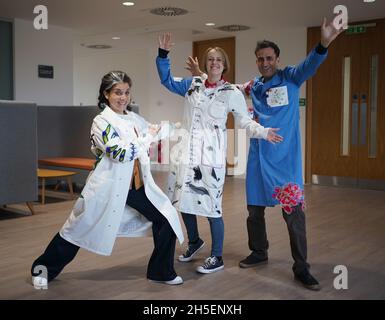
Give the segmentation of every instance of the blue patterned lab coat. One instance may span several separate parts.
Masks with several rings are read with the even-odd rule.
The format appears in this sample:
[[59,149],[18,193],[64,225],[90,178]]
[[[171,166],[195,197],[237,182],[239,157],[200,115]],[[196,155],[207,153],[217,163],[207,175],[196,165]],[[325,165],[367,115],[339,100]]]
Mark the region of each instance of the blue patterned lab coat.
[[280,128],[279,134],[284,137],[284,141],[278,144],[272,144],[264,140],[250,139],[250,146],[248,160],[246,181],[247,201],[248,205],[271,206],[281,204],[283,208],[287,206],[291,207],[303,202],[303,185],[301,151],[299,102],[299,90],[302,83],[315,74],[316,70],[326,58],[327,54],[314,48],[309,54],[305,60],[297,66],[289,66],[282,70],[278,70],[274,77],[265,83],[258,77],[240,87],[245,93],[249,93],[252,99],[255,116],[263,127]]

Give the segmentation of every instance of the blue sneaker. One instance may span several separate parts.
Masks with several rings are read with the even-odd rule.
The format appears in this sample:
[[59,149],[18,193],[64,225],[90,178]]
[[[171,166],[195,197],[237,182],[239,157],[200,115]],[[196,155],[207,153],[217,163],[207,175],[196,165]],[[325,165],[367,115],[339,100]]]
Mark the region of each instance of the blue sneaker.
[[224,267],[223,259],[221,259],[219,260],[216,256],[212,256],[207,258],[202,266],[198,266],[196,270],[197,272],[205,274],[209,273],[213,273],[221,270],[225,268]]
[[200,239],[194,244],[189,244],[188,247],[187,251],[182,255],[179,256],[178,259],[181,262],[187,262],[191,261],[193,257],[198,251],[202,249],[205,244],[205,242],[201,239]]

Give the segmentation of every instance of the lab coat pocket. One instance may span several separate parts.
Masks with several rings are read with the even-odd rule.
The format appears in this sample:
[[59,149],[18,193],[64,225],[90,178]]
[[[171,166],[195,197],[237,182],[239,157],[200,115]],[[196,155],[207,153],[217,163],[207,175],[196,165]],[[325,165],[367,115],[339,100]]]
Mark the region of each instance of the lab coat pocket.
[[75,217],[76,217],[82,214],[85,210],[85,202],[83,197],[81,196],[80,196],[75,203],[72,211]]
[[222,190],[224,183],[225,179],[225,175],[226,169],[224,165],[222,168],[216,168],[212,167],[202,166],[201,170],[202,172],[202,182],[204,185],[210,189],[218,190]]
[[266,103],[271,107],[279,107],[288,106],[289,102],[287,86],[280,86],[282,87],[277,87],[271,88],[266,92],[267,96]]
[[92,174],[89,178],[86,185],[83,190],[82,193],[83,198],[87,200],[96,197],[98,201],[99,202],[104,203],[108,202],[111,193],[111,189],[113,184],[113,179],[108,178],[101,175]]
[[212,130],[206,130],[203,137],[202,154],[202,165],[217,168],[221,168],[225,166],[224,143],[224,135],[222,130],[217,127]]
[[220,101],[216,101],[214,102],[208,106],[208,113],[212,118],[216,119],[223,120],[227,118],[226,105]]

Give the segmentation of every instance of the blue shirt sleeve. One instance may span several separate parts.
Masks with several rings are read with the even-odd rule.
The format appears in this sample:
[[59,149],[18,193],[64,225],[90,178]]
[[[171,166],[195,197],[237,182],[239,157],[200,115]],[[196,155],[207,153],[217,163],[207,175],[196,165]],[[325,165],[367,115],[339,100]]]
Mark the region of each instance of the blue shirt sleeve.
[[305,60],[298,65],[294,67],[289,67],[285,68],[284,72],[286,77],[290,79],[299,86],[304,82],[315,74],[318,68],[324,61],[327,57],[327,52],[323,52],[317,51],[317,47],[312,49],[308,55]]
[[162,58],[158,56],[156,59],[156,63],[159,77],[162,85],[163,85],[169,90],[174,93],[178,94],[184,97],[188,90],[192,82],[192,78],[184,78],[179,81],[176,81],[171,73],[170,62],[169,58]]

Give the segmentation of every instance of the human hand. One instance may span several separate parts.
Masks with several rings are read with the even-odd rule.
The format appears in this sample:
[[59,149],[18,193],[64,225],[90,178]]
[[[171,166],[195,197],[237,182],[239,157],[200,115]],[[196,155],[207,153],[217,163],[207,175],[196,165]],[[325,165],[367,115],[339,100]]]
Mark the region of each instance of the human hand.
[[333,22],[333,21],[328,22],[327,24],[327,20],[324,16],[323,22],[321,28],[321,45],[326,48],[330,45],[333,40],[341,33],[342,33],[344,26],[342,26],[338,31],[335,26]]
[[158,37],[159,48],[169,51],[170,51],[174,43],[172,43],[171,38],[171,33],[168,32],[163,34]]
[[149,131],[150,135],[152,135],[154,137],[157,135],[160,129],[160,126],[155,124],[151,124],[149,127]]
[[274,144],[283,141],[283,137],[277,134],[276,131],[281,130],[278,128],[269,128],[267,138],[266,136],[266,140]]
[[199,63],[197,58],[196,56],[194,60],[190,55],[186,61],[186,65],[185,69],[189,70],[191,72],[192,76],[202,76],[203,72],[200,70]]
[[174,126],[176,129],[180,129],[182,126],[181,122],[176,122],[175,124],[174,122]]

